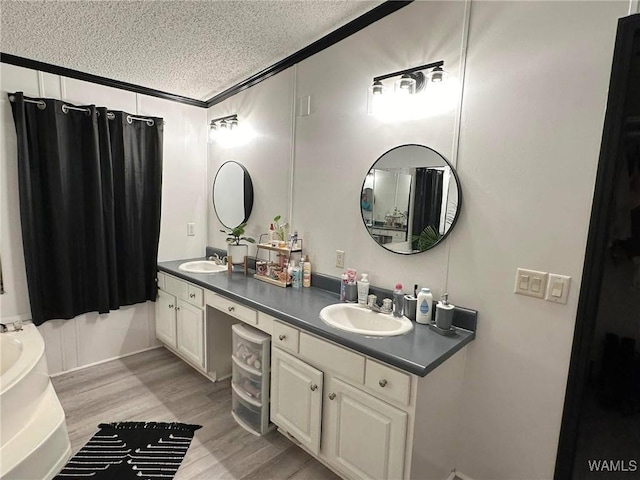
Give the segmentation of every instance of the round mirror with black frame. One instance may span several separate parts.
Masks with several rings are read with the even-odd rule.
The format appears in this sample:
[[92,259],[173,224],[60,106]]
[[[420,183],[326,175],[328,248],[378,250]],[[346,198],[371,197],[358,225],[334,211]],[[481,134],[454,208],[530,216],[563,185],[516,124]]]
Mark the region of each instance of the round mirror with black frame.
[[416,144],[409,144],[396,147],[386,152],[375,161],[364,179],[360,196],[360,208],[364,225],[373,239],[384,248],[395,253],[410,254],[423,252],[442,242],[454,227],[459,215],[462,201],[462,194],[459,180],[454,168],[441,154],[431,148]]
[[227,228],[232,229],[247,221],[251,213],[253,205],[253,187],[251,178],[245,167],[237,162],[233,161],[228,161],[221,165],[217,172],[213,183],[212,198],[215,213],[222,224]]

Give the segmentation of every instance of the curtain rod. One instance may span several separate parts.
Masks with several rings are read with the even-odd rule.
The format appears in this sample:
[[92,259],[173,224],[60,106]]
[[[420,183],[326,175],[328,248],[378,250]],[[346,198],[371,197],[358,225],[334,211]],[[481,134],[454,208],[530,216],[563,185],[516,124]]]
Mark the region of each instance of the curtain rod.
[[[129,124],[134,120],[144,121],[149,126],[153,126],[155,122],[153,118],[138,117],[127,114],[126,119]],[[67,114],[69,110],[81,111],[86,112],[90,112],[90,108],[77,107],[72,105],[62,104],[62,111]],[[43,100],[32,100],[27,98],[23,98],[26,103],[30,103],[37,104],[40,109],[44,110],[46,107],[46,102]],[[115,113],[108,111],[107,118],[111,120],[115,119]],[[15,96],[10,94],[9,99],[11,102],[15,102]],[[167,124],[164,120],[162,124]]]

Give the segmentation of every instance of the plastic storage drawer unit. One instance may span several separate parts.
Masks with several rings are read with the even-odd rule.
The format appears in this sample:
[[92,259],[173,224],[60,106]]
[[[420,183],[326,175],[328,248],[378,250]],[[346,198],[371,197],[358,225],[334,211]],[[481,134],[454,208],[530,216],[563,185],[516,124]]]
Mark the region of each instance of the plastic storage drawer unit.
[[255,435],[261,435],[270,430],[269,415],[270,351],[270,343],[271,337],[263,332],[245,324],[237,324],[232,326],[232,364],[233,368],[232,385],[232,415],[241,426]]

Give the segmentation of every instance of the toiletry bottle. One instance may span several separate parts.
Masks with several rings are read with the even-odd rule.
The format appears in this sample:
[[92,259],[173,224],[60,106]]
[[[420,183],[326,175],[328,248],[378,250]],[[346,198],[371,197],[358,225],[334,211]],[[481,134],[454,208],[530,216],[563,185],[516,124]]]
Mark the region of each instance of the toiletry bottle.
[[416,322],[423,324],[429,324],[431,320],[432,313],[433,297],[429,288],[423,287],[418,295],[417,300]]
[[404,295],[402,289],[402,284],[397,283],[393,292],[393,317],[403,317],[403,307]]
[[270,226],[268,238],[268,242],[273,246],[275,246],[276,238],[276,234],[273,223],[271,223]]
[[436,314],[435,321],[437,327],[443,330],[450,330],[452,326],[453,312],[455,307],[448,302],[448,293],[444,293],[442,296],[442,301],[437,303],[436,308]]
[[341,275],[340,296],[340,302],[345,302],[346,300],[346,286],[348,282],[348,277],[346,272]]
[[310,287],[311,285],[311,264],[309,260],[309,256],[307,255],[303,264],[303,287]]
[[301,267],[297,266],[293,266],[292,279],[292,286],[295,288],[301,288],[302,286],[302,272]]
[[295,260],[291,260],[289,263],[287,268],[288,280],[292,285],[293,283],[293,272],[295,265]]
[[356,269],[348,268],[346,274],[347,272],[348,279],[348,283],[356,283],[357,277]]
[[360,280],[357,284],[358,298],[358,303],[362,306],[366,306],[367,302],[367,298],[369,291],[370,284],[368,278],[368,274],[363,273]]

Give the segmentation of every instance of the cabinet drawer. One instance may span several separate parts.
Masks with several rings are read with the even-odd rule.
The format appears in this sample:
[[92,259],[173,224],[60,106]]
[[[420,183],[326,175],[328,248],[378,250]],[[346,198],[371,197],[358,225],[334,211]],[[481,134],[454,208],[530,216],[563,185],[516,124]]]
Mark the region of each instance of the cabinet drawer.
[[410,391],[411,377],[407,374],[367,358],[366,364],[365,385],[377,394],[405,405],[409,405],[410,399]]
[[188,283],[188,297],[186,300],[190,303],[199,307],[203,307],[203,300],[204,296],[202,288],[193,285]]
[[209,296],[208,297],[208,304],[217,309],[242,321],[253,325],[257,325],[257,312],[254,310],[239,304],[220,295],[214,294]]
[[270,337],[262,332],[254,328],[244,324],[239,323],[232,326],[232,334],[233,356],[241,363],[258,372],[269,371],[269,365]]
[[252,369],[250,369],[232,356],[232,382],[239,391],[247,397],[260,404],[263,400],[262,392],[263,390],[263,375]]
[[365,361],[364,357],[346,349],[304,333],[300,333],[300,345],[299,349],[300,355],[322,369],[329,369],[337,373],[341,376],[352,381],[362,384],[364,380]]
[[188,293],[188,283],[184,281],[169,275],[165,275],[164,282],[165,290],[170,293],[181,299],[185,300],[189,300]]
[[273,325],[272,343],[287,351],[294,353],[298,353],[299,347],[299,330],[274,320]]
[[255,434],[261,434],[266,428],[262,411],[262,408],[251,403],[243,399],[236,391],[232,389],[232,412],[239,424]]
[[258,322],[256,326],[257,328],[270,335],[272,335],[273,329],[273,324],[275,320],[274,317],[259,311],[258,314]]

